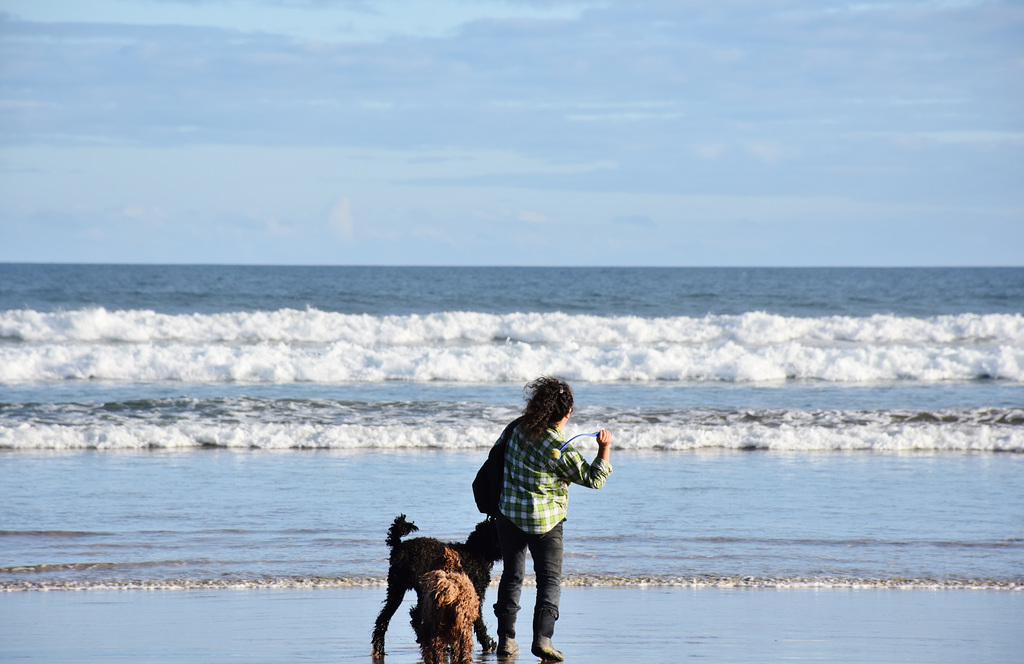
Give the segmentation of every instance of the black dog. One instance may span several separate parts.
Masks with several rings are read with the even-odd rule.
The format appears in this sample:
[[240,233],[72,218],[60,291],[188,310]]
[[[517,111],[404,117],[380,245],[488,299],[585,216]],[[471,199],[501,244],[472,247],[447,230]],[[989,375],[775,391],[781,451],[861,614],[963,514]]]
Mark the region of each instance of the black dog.
[[411,611],[412,623],[415,633],[420,634],[420,603],[418,581],[423,574],[433,570],[443,559],[444,550],[447,546],[459,554],[463,570],[472,582],[480,601],[480,615],[474,623],[474,630],[485,654],[496,650],[496,642],[488,634],[482,617],[484,597],[494,563],[502,558],[494,520],[489,518],[477,524],[465,543],[444,543],[434,538],[420,537],[405,541],[400,538],[419,529],[403,515],[397,516],[389,529],[386,541],[391,550],[386,601],[376,620],[372,640],[372,653],[375,658],[383,658],[385,653],[385,635],[391,619],[400,606],[407,590],[417,590],[418,601]]

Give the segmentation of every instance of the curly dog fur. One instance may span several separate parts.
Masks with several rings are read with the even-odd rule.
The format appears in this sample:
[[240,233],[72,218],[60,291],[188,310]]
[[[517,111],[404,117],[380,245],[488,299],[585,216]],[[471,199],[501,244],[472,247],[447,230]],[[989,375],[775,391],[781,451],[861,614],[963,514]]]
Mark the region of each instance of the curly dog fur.
[[471,664],[473,647],[473,625],[480,616],[480,602],[472,583],[461,567],[459,555],[449,548],[445,548],[439,569],[427,572],[420,577],[418,585],[420,597],[420,624],[417,637],[425,664],[445,664],[446,648],[451,647],[451,664]]
[[420,537],[402,541],[403,537],[419,529],[402,514],[396,517],[388,532],[386,541],[391,550],[386,600],[376,620],[372,638],[372,653],[375,658],[383,658],[385,653],[385,635],[392,617],[400,606],[407,590],[416,590],[418,601],[411,611],[411,623],[418,635],[421,620],[420,607],[423,603],[422,591],[418,587],[420,576],[442,565],[445,547],[449,548],[459,555],[463,570],[470,580],[479,599],[480,612],[474,623],[474,632],[485,653],[494,652],[497,644],[488,634],[482,616],[484,598],[494,564],[501,556],[495,523],[489,518],[477,524],[465,543],[445,543],[434,538]]

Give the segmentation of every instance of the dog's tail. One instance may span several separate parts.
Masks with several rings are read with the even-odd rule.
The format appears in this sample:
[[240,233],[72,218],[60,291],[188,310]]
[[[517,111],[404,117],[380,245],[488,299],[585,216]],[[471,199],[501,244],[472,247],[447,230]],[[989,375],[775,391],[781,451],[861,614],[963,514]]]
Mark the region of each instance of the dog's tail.
[[440,568],[449,573],[464,573],[461,563],[461,558],[458,553],[446,546],[442,554],[443,558],[443,563]]
[[412,522],[407,520],[405,515],[401,513],[394,521],[388,531],[386,542],[389,547],[393,548],[400,543],[401,538],[412,532],[417,531],[418,527]]
[[430,599],[424,606],[432,606],[432,610],[454,610],[464,615],[467,626],[479,618],[479,600],[471,581],[463,570],[458,553],[446,547],[441,558],[436,563],[439,567],[423,574],[419,579],[419,587]]
[[441,557],[433,563],[434,569],[423,574],[420,578],[420,584],[433,598],[436,606],[448,606],[456,603],[462,590],[462,582],[460,577],[465,578],[459,554],[446,546]]

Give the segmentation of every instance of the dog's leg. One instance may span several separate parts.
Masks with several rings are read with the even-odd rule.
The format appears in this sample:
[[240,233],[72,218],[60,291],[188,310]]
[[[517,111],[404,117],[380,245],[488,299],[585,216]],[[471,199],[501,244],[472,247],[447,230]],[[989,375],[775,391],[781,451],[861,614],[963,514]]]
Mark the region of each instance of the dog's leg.
[[385,654],[385,635],[391,619],[401,605],[405,594],[405,589],[398,589],[396,585],[388,584],[386,601],[376,620],[372,640],[372,654],[374,658],[383,658]]
[[424,592],[423,587],[417,586],[415,590],[417,597],[417,601],[410,609],[410,623],[416,636],[417,642],[421,644],[428,642],[432,637],[432,630],[437,628],[431,625],[434,620],[433,616],[436,610],[433,602],[428,593]]
[[453,664],[472,664],[473,644],[472,635],[468,634],[464,634],[459,636],[455,644],[453,644],[452,659]]
[[488,584],[490,580],[489,576],[479,585],[473,584],[479,598],[479,616],[474,623],[474,630],[481,647],[484,654],[496,652],[498,643],[488,635],[486,625],[483,619],[485,612],[485,596]]
[[410,623],[416,637],[417,643],[422,644],[427,643],[430,638],[423,621],[423,605],[422,600],[418,600],[410,609]]
[[481,614],[474,623],[474,630],[478,640],[482,648],[482,653],[491,653],[496,651],[497,647],[496,641],[488,635],[486,625],[483,619],[483,607],[481,603]]

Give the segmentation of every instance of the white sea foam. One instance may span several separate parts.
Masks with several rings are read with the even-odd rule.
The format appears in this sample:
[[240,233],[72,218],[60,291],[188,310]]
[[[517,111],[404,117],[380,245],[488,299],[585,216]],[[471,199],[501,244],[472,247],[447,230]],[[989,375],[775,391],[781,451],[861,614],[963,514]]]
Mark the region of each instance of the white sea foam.
[[0,383],[76,380],[288,383],[299,382],[385,381],[522,382],[544,372],[580,381],[725,381],[748,382],[805,379],[840,382],[969,380],[987,378],[1024,382],[1024,314],[938,316],[925,319],[892,316],[796,318],[754,312],[738,316],[651,318],[524,313],[501,315],[466,312],[400,316],[345,315],[311,309],[216,314],[168,315],[145,311],[108,311],[103,308],[51,313],[13,309],[0,315]]
[[[956,579],[805,576],[801,577],[723,576],[635,576],[568,576],[563,580],[562,587],[639,587],[734,588],[819,589],[886,589],[1019,591],[1024,590],[1024,580],[1019,578],[1005,579]],[[243,590],[268,589],[387,588],[387,579],[376,577],[317,577],[267,577],[252,579],[157,579],[82,581],[57,580],[51,581],[0,581],[0,592],[59,591],[159,590]],[[528,576],[523,580],[526,586],[537,585],[534,577]],[[495,576],[490,583],[491,588],[497,588],[498,580]]]
[[58,313],[8,310],[0,318],[0,382],[83,380],[289,383],[392,380],[476,382],[523,381],[544,372],[580,381],[764,381],[804,379],[844,382],[909,380],[932,381],[989,378],[1024,382],[1024,315],[952,316],[917,319],[891,316],[798,318],[761,314],[656,319],[532,314],[495,315],[466,313],[374,317],[333,314],[314,309],[228,314],[170,316],[138,309],[123,313],[93,308]]
[[[153,424],[98,423],[81,426],[34,424],[0,427],[0,449],[39,450],[106,450],[173,449],[208,447],[242,450],[258,449],[277,450],[321,449],[334,450],[385,449],[408,450],[461,450],[486,448],[493,443],[496,425],[447,426],[435,423],[420,426],[396,425],[331,425],[307,423],[235,423],[197,422],[165,425]],[[797,421],[788,425],[736,424],[715,427],[698,424],[614,424],[616,449],[638,451],[759,450],[806,452],[822,451],[917,452],[1001,452],[1024,453],[1024,427],[969,424],[874,424],[840,427],[811,425]],[[578,447],[589,453],[594,446],[587,438]]]
[[792,342],[769,346],[743,346],[730,341],[722,345],[586,346],[571,341],[557,346],[522,343],[469,345],[399,346],[337,342],[315,347],[279,342],[248,345],[209,344],[205,345],[141,343],[135,344],[77,344],[54,343],[0,346],[0,383],[76,380],[284,383],[374,382],[391,380],[473,382],[522,382],[541,374],[555,374],[577,381],[724,381],[747,382],[805,379],[837,382],[974,380],[981,378],[1024,382],[1024,347],[1001,346],[809,345]]
[[282,342],[288,344],[326,344],[345,342],[357,345],[432,345],[444,342],[488,343],[507,339],[534,344],[548,343],[605,346],[648,346],[660,344],[722,344],[730,342],[743,346],[848,342],[858,344],[995,344],[1024,345],[1024,314],[968,314],[915,318],[886,315],[863,317],[836,316],[804,318],[752,312],[741,315],[711,315],[703,317],[642,318],[633,316],[604,317],[558,313],[518,313],[499,315],[471,312],[450,312],[425,315],[377,316],[332,313],[313,309],[204,314],[167,315],[143,310],[117,311],[96,308],[48,313],[31,310],[0,311],[0,338],[28,342],[180,342],[194,344],[229,342]]

